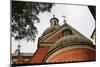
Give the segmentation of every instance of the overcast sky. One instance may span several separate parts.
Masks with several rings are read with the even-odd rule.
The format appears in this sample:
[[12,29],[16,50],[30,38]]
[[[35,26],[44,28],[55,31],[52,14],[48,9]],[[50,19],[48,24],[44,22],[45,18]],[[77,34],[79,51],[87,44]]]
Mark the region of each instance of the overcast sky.
[[[40,22],[40,23],[35,24],[38,30],[38,34],[35,42],[29,42],[21,41],[21,52],[35,52],[37,48],[37,40],[39,36],[41,36],[45,29],[49,27],[50,25],[50,20],[53,16],[53,13],[59,20],[59,24],[61,25],[63,24],[63,20],[62,16],[65,15],[66,17],[66,19],[67,23],[77,30],[84,35],[89,38],[90,38],[91,35],[95,27],[95,22],[87,6],[74,5],[60,4],[55,4],[55,5],[52,9],[50,13],[48,12],[41,13],[39,14]],[[20,44],[12,38],[12,53],[17,49],[17,45]]]

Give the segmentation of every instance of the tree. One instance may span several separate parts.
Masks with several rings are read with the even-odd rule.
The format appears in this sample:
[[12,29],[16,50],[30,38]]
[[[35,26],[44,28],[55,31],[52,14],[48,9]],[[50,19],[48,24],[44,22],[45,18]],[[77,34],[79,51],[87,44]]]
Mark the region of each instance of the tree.
[[50,12],[52,7],[54,4],[50,3],[44,3],[34,2],[30,2],[16,1],[12,1],[12,6],[10,7],[12,7],[11,11],[12,9],[11,16],[11,36],[15,38],[15,40],[27,39],[25,40],[30,41],[34,41],[37,33],[37,29],[35,25],[34,24],[38,22],[40,22],[39,16],[38,18],[39,13],[42,13],[46,11]]

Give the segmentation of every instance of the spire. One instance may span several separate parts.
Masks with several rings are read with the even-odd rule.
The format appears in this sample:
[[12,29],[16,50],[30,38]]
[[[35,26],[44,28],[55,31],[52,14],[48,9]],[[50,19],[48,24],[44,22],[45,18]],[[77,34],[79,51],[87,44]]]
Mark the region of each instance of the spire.
[[65,15],[61,16],[64,18],[64,21],[62,22],[66,23],[66,16]]
[[17,48],[20,49],[21,47],[21,45],[18,45]]
[[20,55],[20,51],[21,45],[19,45],[17,46],[18,50],[18,55]]
[[21,46],[20,44],[17,46],[18,50],[18,62],[20,62],[21,58],[20,50]]

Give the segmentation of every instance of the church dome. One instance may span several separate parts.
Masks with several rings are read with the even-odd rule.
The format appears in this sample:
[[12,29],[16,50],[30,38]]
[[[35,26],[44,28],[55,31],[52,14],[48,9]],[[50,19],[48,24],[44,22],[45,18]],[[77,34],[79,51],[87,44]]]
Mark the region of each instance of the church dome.
[[86,42],[91,43],[91,41],[83,37],[81,37],[77,35],[68,35],[70,36],[65,36],[56,42],[55,45],[60,45],[70,43],[82,42]]
[[55,15],[52,16],[54,17],[50,19],[50,22],[54,21],[58,23],[59,22],[58,18],[55,17]]
[[59,46],[66,45],[72,43],[92,43],[90,40],[84,37],[83,37],[76,35],[67,35],[69,36],[65,36],[57,41],[54,45],[50,50],[51,50]]
[[55,17],[55,15],[53,15],[53,16],[50,20],[50,27],[49,27],[44,31],[43,35],[45,35],[49,33],[54,31],[55,30],[60,26],[58,22],[60,21]]
[[43,33],[43,35],[45,35],[49,33],[54,31],[55,29],[56,28],[52,28],[50,27],[46,29]]
[[52,32],[58,28],[59,27],[51,28],[53,27],[48,27],[43,33],[43,35],[45,35],[51,32]]

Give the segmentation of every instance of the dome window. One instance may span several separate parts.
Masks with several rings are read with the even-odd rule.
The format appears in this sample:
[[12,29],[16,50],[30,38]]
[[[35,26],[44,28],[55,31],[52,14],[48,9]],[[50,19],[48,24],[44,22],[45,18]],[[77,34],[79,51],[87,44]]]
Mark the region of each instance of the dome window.
[[69,29],[64,29],[63,34],[64,36],[71,35],[72,35],[72,31]]

